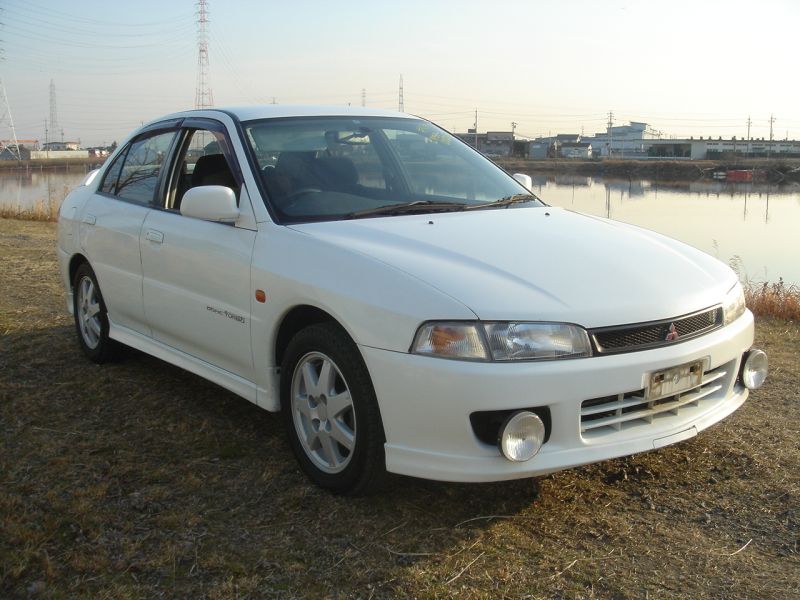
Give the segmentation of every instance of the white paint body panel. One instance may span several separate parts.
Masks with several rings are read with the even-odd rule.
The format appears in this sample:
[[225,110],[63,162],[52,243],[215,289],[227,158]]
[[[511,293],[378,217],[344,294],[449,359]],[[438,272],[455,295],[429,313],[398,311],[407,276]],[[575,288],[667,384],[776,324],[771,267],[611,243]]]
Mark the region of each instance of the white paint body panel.
[[[144,311],[154,339],[243,377],[253,380],[253,364],[250,340],[250,264],[256,232],[229,225],[190,218],[168,211],[152,210],[145,219],[141,241]],[[147,239],[149,231],[163,236],[163,241],[157,242]]]
[[144,334],[150,334],[144,315],[142,296],[142,272],[139,240],[144,220],[152,208],[92,194],[77,216],[79,226],[79,249],[87,256],[97,278],[106,304],[115,307],[114,317],[119,324]]
[[[84,257],[94,268],[109,310],[111,337],[200,375],[269,410],[279,410],[276,340],[281,321],[294,307],[309,306],[326,312],[348,332],[360,349],[375,387],[386,434],[387,469],[397,473],[454,481],[485,481],[519,478],[651,449],[686,439],[728,415],[744,402],[748,393],[734,381],[741,357],[753,341],[753,319],[749,312],[730,325],[698,338],[652,350],[574,360],[542,362],[482,363],[438,359],[408,354],[418,325],[429,320],[527,320],[564,321],[592,328],[672,318],[720,304],[737,277],[726,265],[690,247],[648,231],[555,208],[504,209],[416,216],[412,215],[284,226],[271,221],[231,115],[206,109],[170,116],[215,118],[226,126],[243,175],[238,221],[232,225],[197,220],[173,212],[134,205],[94,193],[103,174],[72,192],[61,207],[57,253],[65,287],[70,295],[70,265]],[[599,439],[583,437],[580,431],[581,401],[642,389],[649,372],[702,359],[710,370],[726,364],[730,371],[719,399],[647,427],[626,429]],[[479,441],[470,426],[471,412],[548,406],[552,417],[551,437],[533,460],[515,464],[503,458],[496,447]],[[367,109],[276,106],[229,110],[240,119],[320,115],[409,116]],[[266,292],[267,302],[255,302],[256,289]],[[89,214],[95,224],[82,223]]]

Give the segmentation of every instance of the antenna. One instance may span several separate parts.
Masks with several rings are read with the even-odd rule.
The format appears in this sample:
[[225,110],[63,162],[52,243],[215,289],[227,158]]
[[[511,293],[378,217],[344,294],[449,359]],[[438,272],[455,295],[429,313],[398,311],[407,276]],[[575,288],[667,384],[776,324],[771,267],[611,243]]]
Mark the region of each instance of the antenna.
[[0,93],[2,93],[2,102],[0,105],[0,125],[4,125],[8,120],[8,125],[10,128],[13,140],[13,147],[0,143],[0,151],[7,151],[19,161],[21,158],[20,150],[9,103],[7,98],[6,89],[1,79],[0,80]]
[[403,80],[403,76],[404,75],[400,74],[399,83],[398,107],[398,112],[404,112],[404,99]]
[[208,37],[207,26],[209,22],[208,13],[208,6],[209,0],[197,0],[197,36],[198,52],[197,81],[195,101],[195,108],[198,109],[208,108],[213,106],[213,96],[209,81]]

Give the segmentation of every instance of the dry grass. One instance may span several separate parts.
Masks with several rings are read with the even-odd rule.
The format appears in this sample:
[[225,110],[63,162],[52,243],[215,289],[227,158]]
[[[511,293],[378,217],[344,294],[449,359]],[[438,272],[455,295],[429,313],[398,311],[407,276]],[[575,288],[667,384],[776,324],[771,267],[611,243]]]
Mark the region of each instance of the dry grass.
[[49,222],[53,222],[57,221],[61,200],[54,202],[49,202],[45,200],[39,200],[32,205],[25,205],[5,203],[0,204],[0,218],[30,221]]
[[786,285],[781,277],[778,282],[771,283],[765,282],[758,283],[750,281],[745,283],[745,296],[747,306],[757,315],[767,317],[796,321],[800,320],[800,288],[795,285]]
[[86,361],[79,352],[56,276],[53,224],[0,220],[0,254],[5,258],[0,277],[0,567],[0,598],[166,598],[405,597],[428,598],[795,598],[800,596],[800,485],[799,324],[775,320],[759,320],[756,343],[769,353],[773,374],[737,413],[692,440],[654,452],[528,480],[487,485],[456,485],[395,477],[380,496],[358,499],[336,498],[310,485],[296,466],[281,431],[281,420],[207,382],[153,358],[132,351],[121,363],[99,367]]

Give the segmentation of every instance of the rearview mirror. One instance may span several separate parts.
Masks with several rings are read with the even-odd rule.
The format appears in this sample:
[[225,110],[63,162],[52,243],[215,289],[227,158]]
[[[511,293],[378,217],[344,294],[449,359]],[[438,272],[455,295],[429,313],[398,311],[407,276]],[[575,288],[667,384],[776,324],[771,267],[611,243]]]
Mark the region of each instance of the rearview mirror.
[[521,173],[516,173],[512,176],[516,181],[525,187],[528,191],[532,191],[532,185],[533,187],[532,179],[529,175]]
[[235,223],[239,217],[240,212],[237,206],[235,194],[231,188],[217,185],[192,187],[184,195],[180,205],[180,213],[185,216],[216,222]]

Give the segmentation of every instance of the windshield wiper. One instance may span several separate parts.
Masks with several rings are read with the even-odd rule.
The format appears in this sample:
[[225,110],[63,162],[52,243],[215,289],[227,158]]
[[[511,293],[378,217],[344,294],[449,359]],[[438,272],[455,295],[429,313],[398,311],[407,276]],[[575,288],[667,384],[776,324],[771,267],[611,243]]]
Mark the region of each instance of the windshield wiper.
[[536,201],[541,202],[539,198],[533,194],[521,193],[507,196],[491,202],[475,205],[468,206],[465,210],[474,210],[488,208],[507,207],[513,204],[532,202]]
[[468,209],[467,205],[459,203],[425,200],[417,200],[405,203],[385,205],[373,208],[353,212],[344,216],[348,219],[354,219],[364,217],[382,215],[395,215],[419,213],[443,211],[458,211]]

